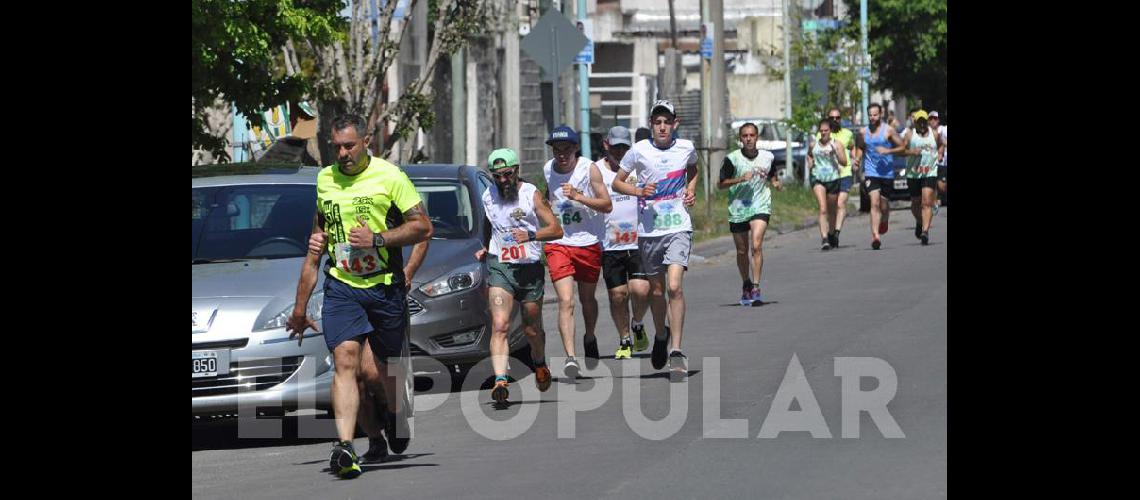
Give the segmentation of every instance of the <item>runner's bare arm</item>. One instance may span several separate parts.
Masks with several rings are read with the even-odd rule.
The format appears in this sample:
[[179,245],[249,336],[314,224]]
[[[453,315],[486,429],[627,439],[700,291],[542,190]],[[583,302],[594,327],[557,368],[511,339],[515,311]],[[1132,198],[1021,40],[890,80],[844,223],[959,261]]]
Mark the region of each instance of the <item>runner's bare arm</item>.
[[416,244],[430,239],[434,229],[421,201],[403,213],[404,223],[381,233],[385,241],[385,247],[401,247]]
[[908,129],[906,133],[902,138],[902,145],[903,149],[900,155],[905,156],[916,156],[922,153],[917,149],[912,149],[908,148],[913,134],[912,129]]
[[845,149],[841,143],[837,143],[837,147],[834,148],[836,152],[837,158],[840,165],[846,165],[848,157]]
[[813,171],[814,165],[814,160],[813,147],[809,144],[805,158],[806,165],[809,175]]
[[626,182],[630,172],[620,169],[616,172],[616,176],[612,184],[614,191],[626,195],[638,197],[642,197],[642,190]]
[[[316,324],[306,313],[308,303],[316,284],[318,276],[318,267],[322,252],[310,252],[306,253],[302,267],[295,298],[294,308],[286,323],[286,329],[290,334],[290,339],[297,337],[300,344],[303,340],[303,334],[306,329],[310,328],[320,333],[320,331]],[[314,218],[313,235],[317,235],[321,228],[319,214]]]
[[327,234],[323,231],[324,223],[323,217],[318,210],[314,217],[314,224],[311,231],[311,235],[308,243],[309,247],[309,252],[318,255],[318,256],[325,252],[327,241]]
[[410,287],[413,277],[424,261],[430,243],[430,239],[415,244],[410,254],[408,261],[403,269],[406,280],[406,284]]
[[[882,154],[897,154],[905,151],[907,142],[903,140],[893,128],[887,128],[887,137],[889,142],[893,143],[895,147],[889,149]],[[908,137],[910,132],[908,128]]]
[[536,190],[535,195],[535,210],[536,214],[539,219],[541,227],[536,233],[536,241],[551,241],[559,239],[563,237],[563,230],[558,220],[554,215],[548,204],[539,203],[539,199],[544,198]]
[[696,162],[695,162],[686,166],[686,173],[688,176],[688,181],[682,196],[682,202],[685,207],[690,207],[695,204],[696,196],[696,185],[698,180],[697,176],[698,172],[698,167]]
[[589,169],[590,175],[590,187],[594,198],[587,198],[580,194],[574,198],[575,200],[598,212],[607,213],[612,212],[612,202],[600,172],[595,164],[591,164]]

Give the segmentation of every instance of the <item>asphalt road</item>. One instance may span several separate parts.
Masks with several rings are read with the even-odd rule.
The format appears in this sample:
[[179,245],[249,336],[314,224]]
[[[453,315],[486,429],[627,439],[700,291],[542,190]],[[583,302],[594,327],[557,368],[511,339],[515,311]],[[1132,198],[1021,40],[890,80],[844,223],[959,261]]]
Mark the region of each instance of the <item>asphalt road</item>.
[[[300,417],[286,417],[281,440],[236,439],[239,425],[232,421],[193,427],[192,495],[204,498],[617,498],[938,498],[947,492],[947,209],[936,216],[929,247],[913,237],[914,220],[906,209],[895,211],[881,251],[871,250],[867,215],[849,218],[836,251],[820,252],[818,230],[813,228],[766,239],[762,289],[767,303],[759,307],[737,306],[740,282],[730,241],[722,240],[698,246],[684,284],[687,306],[684,350],[690,359],[690,378],[676,385],[650,366],[648,350],[625,362],[612,359],[617,337],[602,286],[599,291],[601,368],[583,371],[588,378],[574,385],[560,379],[561,367],[552,363],[556,380],[548,392],[538,393],[530,375],[512,385],[512,407],[494,410],[487,391],[452,392],[433,410],[427,397],[417,398],[416,435],[405,455],[366,465],[360,479],[342,481],[324,471],[332,438],[296,438]],[[564,356],[557,332],[556,305],[544,307],[549,357]],[[513,439],[492,439],[496,432],[518,432]],[[331,433],[331,421],[306,421]],[[365,438],[356,439],[359,453],[368,448]],[[497,425],[471,423],[483,419],[505,422]],[[862,404],[873,411],[856,412]],[[513,371],[526,373],[516,362]]]

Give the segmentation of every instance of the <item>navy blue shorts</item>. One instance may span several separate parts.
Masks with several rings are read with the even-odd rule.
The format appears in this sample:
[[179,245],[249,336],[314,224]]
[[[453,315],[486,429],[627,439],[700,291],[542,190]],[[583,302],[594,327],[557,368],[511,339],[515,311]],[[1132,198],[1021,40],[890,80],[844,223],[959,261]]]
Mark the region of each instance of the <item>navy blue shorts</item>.
[[330,353],[343,342],[367,336],[373,352],[383,362],[389,357],[399,357],[408,334],[409,319],[406,301],[406,289],[401,285],[378,285],[365,289],[355,288],[331,277],[326,277],[324,287],[325,292],[322,313],[322,324],[325,341]]
[[848,176],[839,178],[839,191],[842,192],[849,193],[853,185],[853,176]]

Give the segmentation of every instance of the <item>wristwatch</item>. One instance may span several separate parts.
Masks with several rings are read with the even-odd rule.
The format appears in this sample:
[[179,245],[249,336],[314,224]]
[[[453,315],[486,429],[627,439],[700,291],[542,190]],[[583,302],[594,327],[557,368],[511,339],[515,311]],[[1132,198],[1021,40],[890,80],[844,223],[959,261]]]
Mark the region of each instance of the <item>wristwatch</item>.
[[375,233],[373,237],[373,245],[379,248],[384,247],[386,242],[384,238],[381,233]]
[[535,231],[527,229],[527,233],[528,237],[528,241],[535,241],[536,239],[536,235]]

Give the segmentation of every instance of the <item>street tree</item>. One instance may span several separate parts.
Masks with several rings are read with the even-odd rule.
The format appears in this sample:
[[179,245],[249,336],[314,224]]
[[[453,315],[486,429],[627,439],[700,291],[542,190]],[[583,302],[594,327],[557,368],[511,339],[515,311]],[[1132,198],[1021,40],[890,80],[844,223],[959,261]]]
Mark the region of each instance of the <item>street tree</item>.
[[229,103],[258,126],[262,125],[261,110],[300,99],[310,90],[304,74],[287,72],[278,62],[283,56],[281,49],[291,38],[304,39],[317,46],[329,43],[338,37],[343,20],[339,16],[342,0],[243,0],[192,0],[192,149],[203,149],[222,161],[229,161],[226,140],[207,127],[207,113],[220,102],[227,107]]

